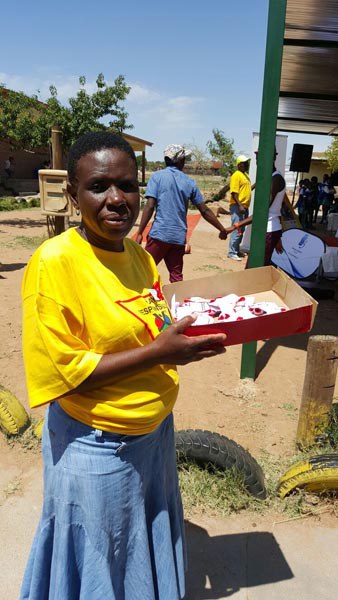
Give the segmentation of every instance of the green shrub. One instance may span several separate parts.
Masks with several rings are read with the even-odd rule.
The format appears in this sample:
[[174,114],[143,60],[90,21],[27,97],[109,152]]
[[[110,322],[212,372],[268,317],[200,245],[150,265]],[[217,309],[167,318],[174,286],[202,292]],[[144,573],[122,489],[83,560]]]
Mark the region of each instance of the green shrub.
[[16,210],[25,209],[33,207],[40,207],[40,202],[39,198],[33,198],[28,203],[25,198],[5,197],[0,197],[0,211],[9,211]]

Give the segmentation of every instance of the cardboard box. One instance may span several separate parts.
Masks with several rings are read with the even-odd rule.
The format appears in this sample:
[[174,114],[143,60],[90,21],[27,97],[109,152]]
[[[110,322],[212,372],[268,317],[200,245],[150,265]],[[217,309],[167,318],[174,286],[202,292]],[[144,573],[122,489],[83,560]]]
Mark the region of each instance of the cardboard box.
[[245,295],[253,295],[256,302],[270,301],[289,309],[285,312],[234,322],[218,322],[207,325],[190,326],[185,332],[186,335],[193,336],[215,333],[227,333],[227,339],[225,345],[241,344],[247,342],[285,336],[310,331],[312,327],[317,307],[317,302],[286,274],[272,266],[268,266],[239,272],[228,273],[165,285],[163,291],[169,306],[174,293],[178,302],[193,296],[199,296],[211,299],[217,296],[223,296],[230,293],[234,293],[240,296]]

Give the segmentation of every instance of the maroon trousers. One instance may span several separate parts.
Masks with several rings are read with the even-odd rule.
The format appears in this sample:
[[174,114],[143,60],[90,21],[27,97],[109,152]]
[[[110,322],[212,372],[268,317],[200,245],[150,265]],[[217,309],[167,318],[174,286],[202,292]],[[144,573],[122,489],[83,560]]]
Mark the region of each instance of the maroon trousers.
[[[281,238],[283,234],[282,229],[272,232],[267,232],[266,234],[265,251],[264,262],[264,266],[268,266],[271,265],[271,258],[274,250],[278,242]],[[248,265],[249,259],[248,257],[245,268],[248,268]]]
[[185,245],[172,244],[155,239],[148,236],[145,248],[152,256],[157,265],[160,261],[164,259],[167,268],[169,272],[169,279],[171,283],[183,280],[183,258],[185,251]]
[[279,230],[271,232],[267,232],[266,237],[265,252],[264,265],[267,266],[271,264],[271,258],[274,250],[279,240],[281,239],[282,235],[282,229]]

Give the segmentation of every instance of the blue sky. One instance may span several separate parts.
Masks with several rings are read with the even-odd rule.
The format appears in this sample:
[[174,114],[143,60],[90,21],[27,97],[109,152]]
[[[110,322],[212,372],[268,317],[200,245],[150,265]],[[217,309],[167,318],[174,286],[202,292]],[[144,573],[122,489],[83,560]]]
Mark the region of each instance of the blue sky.
[[[47,98],[49,84],[54,83],[63,102],[78,89],[78,76],[86,75],[88,91],[92,89],[98,73],[102,71],[107,81],[112,82],[117,75],[123,74],[131,89],[126,105],[130,121],[135,127],[130,133],[154,142],[153,148],[147,151],[148,159],[162,159],[162,149],[170,143],[194,143],[203,149],[212,135],[212,128],[222,129],[228,137],[234,138],[236,151],[250,152],[252,132],[259,130],[268,4],[268,0],[194,0],[163,2],[152,0],[99,0],[89,3],[82,0],[61,0],[57,3],[18,0],[3,4],[1,12],[3,26],[0,41],[1,56],[0,79],[10,88],[34,94],[39,89],[41,101]],[[313,143],[316,150],[324,150],[330,142],[329,137],[293,135],[288,140],[288,156],[291,155],[293,143]]]

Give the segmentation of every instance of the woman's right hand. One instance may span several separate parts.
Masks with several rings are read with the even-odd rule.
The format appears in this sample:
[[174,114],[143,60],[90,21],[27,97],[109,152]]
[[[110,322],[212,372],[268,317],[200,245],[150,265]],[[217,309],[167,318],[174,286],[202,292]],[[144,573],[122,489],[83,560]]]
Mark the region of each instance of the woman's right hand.
[[153,343],[153,347],[156,347],[156,356],[160,363],[169,364],[186,365],[186,364],[225,353],[224,345],[227,336],[224,334],[217,334],[203,335],[191,337],[184,335],[184,331],[193,324],[198,315],[193,316],[188,316],[174,323],[158,336]]

